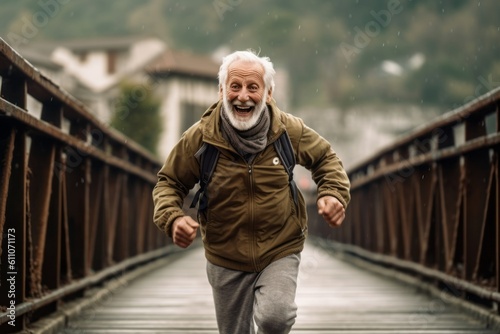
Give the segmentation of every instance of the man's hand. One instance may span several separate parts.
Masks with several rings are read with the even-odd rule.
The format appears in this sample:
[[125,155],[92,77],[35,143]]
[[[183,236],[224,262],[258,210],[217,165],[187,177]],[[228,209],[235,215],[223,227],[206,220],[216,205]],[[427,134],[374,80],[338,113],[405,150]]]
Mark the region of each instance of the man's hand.
[[340,226],[343,221],[345,217],[345,210],[341,202],[336,198],[332,196],[325,196],[318,199],[317,203],[318,209],[318,213],[323,216],[326,222],[332,227],[336,227]]
[[174,244],[182,248],[186,248],[192,243],[196,236],[197,230],[200,225],[189,216],[183,216],[175,219],[172,225],[172,236]]

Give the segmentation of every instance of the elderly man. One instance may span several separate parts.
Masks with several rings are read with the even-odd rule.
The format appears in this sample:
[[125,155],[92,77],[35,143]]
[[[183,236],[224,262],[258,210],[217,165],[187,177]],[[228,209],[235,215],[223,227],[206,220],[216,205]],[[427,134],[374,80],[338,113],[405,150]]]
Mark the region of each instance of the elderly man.
[[[341,226],[349,199],[349,181],[340,161],[328,142],[297,118],[278,109],[272,97],[275,73],[273,65],[267,57],[260,57],[250,51],[238,51],[224,57],[219,73],[220,100],[209,108],[198,122],[185,132],[166,160],[158,175],[158,182],[153,192],[155,206],[154,223],[174,240],[175,244],[184,249],[192,243],[200,226],[207,262],[207,276],[212,287],[218,325],[220,333],[233,334],[254,333],[254,321],[258,328],[258,333],[289,333],[295,321],[297,309],[295,298],[299,263],[307,232],[307,221],[305,203],[300,191],[294,190],[280,153],[274,144],[286,131],[296,162],[310,170],[318,189],[317,210],[331,227]],[[208,145],[214,146],[218,153],[211,176],[202,195],[206,203],[199,208],[197,222],[182,211],[184,198],[200,179],[202,156]]]

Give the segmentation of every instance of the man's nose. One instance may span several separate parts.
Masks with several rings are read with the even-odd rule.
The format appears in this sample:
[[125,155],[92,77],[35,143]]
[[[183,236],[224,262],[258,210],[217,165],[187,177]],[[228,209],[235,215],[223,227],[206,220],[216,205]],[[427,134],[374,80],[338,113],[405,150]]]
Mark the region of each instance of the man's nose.
[[249,100],[249,96],[248,92],[246,88],[242,88],[238,95],[238,100],[242,102],[245,102]]

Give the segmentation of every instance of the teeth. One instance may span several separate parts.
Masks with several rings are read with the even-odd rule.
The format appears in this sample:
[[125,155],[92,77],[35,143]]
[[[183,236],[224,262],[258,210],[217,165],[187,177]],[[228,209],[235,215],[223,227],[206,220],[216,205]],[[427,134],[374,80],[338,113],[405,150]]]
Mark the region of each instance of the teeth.
[[247,107],[249,106],[245,107],[239,106],[234,106],[237,111],[243,112],[247,112],[251,110],[253,108],[251,107]]

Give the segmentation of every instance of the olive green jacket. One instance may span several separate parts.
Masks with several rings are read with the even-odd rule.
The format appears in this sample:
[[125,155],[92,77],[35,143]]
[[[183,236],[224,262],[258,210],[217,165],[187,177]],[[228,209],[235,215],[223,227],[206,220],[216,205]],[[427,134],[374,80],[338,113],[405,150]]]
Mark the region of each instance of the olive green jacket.
[[213,264],[231,269],[252,272],[259,272],[273,261],[302,250],[307,232],[307,222],[306,209],[303,197],[299,192],[299,205],[295,205],[289,186],[288,175],[278,158],[273,143],[286,129],[291,140],[297,163],[311,171],[312,177],[318,188],[318,198],[328,195],[334,196],[346,207],[350,199],[349,189],[350,184],[341,162],[327,141],[310,128],[305,125],[302,120],[279,110],[274,103],[267,105],[271,112],[271,125],[268,135],[268,145],[249,165],[223,137],[220,125],[221,101],[211,106],[197,123],[185,132],[168,157],[164,165],[158,174],[158,182],[153,191],[155,224],[168,235],[172,234],[171,227],[174,220],[186,214],[182,210],[184,198],[199,180],[200,167],[196,154],[204,142],[210,143],[218,148],[220,152],[219,159],[211,180],[207,186],[208,208],[205,213],[198,215],[206,258]]

